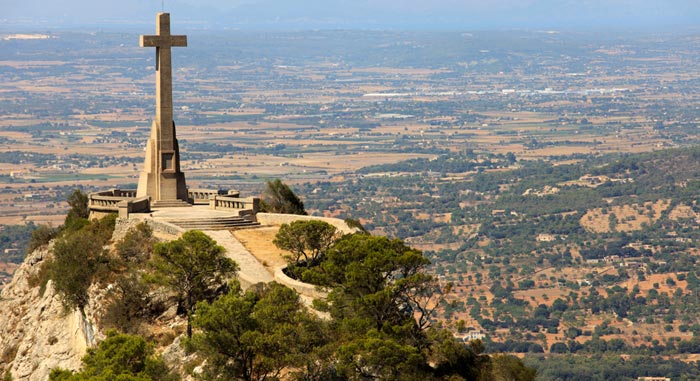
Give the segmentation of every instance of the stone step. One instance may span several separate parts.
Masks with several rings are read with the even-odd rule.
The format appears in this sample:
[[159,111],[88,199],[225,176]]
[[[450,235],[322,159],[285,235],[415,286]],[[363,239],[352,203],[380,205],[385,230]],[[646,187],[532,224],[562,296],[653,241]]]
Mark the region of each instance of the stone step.
[[179,218],[173,221],[184,223],[189,223],[212,222],[229,223],[244,222],[249,222],[249,220],[236,216],[229,217],[222,217],[200,218],[192,218],[188,219],[184,218]]
[[259,227],[261,225],[258,223],[254,223],[250,222],[252,223],[233,225],[223,225],[225,224],[209,225],[204,224],[198,225],[190,225],[176,224],[178,227],[189,230],[233,230],[253,228]]
[[151,207],[154,208],[160,208],[181,207],[190,207],[193,205],[183,200],[159,200],[151,203]]
[[247,220],[241,217],[235,216],[229,216],[227,217],[212,217],[202,218],[180,219],[173,219],[168,221],[168,222],[185,229],[212,230],[220,230],[235,229],[248,228],[260,226],[260,223]]
[[213,226],[228,227],[248,226],[254,224],[260,225],[258,223],[250,222],[228,223],[203,222],[199,223],[189,223],[173,222],[169,222],[175,225],[182,227],[191,228],[197,228]]
[[191,226],[206,225],[243,225],[251,223],[250,221],[239,220],[237,221],[181,221],[168,221],[171,223],[184,226],[185,225]]

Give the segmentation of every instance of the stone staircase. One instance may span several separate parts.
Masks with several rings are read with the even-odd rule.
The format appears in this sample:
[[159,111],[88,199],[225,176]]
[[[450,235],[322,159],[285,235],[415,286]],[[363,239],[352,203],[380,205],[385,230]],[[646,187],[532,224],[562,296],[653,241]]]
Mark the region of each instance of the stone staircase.
[[174,200],[161,200],[155,201],[151,203],[151,208],[161,208],[182,207],[190,207],[193,205],[185,201],[177,199]]
[[181,228],[189,230],[231,230],[251,228],[260,226],[260,223],[249,220],[242,217],[234,216],[224,216],[220,217],[187,218],[169,219],[166,221]]

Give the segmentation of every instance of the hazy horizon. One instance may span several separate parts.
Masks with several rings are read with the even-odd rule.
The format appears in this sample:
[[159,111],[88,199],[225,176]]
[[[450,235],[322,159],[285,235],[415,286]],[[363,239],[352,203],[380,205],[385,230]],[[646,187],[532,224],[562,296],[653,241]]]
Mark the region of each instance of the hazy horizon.
[[697,25],[700,18],[700,2],[688,0],[519,0],[492,0],[488,2],[469,0],[437,0],[430,2],[411,0],[398,1],[394,0],[337,0],[333,1],[307,0],[293,2],[286,0],[236,0],[225,2],[210,0],[188,0],[166,1],[164,8],[158,0],[129,0],[107,3],[84,0],[57,0],[50,2],[39,0],[0,0],[0,22],[5,28],[20,27],[60,28],[65,27],[114,27],[153,24],[154,14],[163,10],[172,13],[182,29],[406,29],[430,30],[451,29],[553,28],[562,29],[632,28],[653,30]]

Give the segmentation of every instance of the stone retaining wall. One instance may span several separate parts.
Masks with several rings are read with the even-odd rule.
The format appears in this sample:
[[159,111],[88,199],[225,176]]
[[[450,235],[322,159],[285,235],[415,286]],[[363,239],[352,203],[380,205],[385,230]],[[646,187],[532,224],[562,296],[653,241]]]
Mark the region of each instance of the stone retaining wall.
[[281,266],[276,268],[275,268],[273,276],[275,281],[286,286],[295,290],[300,294],[306,296],[316,299],[321,298],[327,298],[327,292],[319,291],[315,285],[307,283],[302,282],[289,277],[284,273],[284,268],[287,266]]
[[270,213],[257,213],[256,217],[258,222],[265,225],[279,226],[283,224],[288,224],[292,222],[301,220],[302,221],[317,220],[322,221],[334,226],[337,229],[344,234],[350,234],[358,232],[358,229],[349,227],[343,219],[323,217],[299,215]]
[[181,234],[185,232],[186,230],[167,222],[156,221],[149,217],[151,216],[134,214],[127,218],[117,218],[115,226],[115,231],[113,236],[115,241],[122,239],[128,230],[142,222],[143,222],[153,229],[154,234],[158,233],[177,238]]

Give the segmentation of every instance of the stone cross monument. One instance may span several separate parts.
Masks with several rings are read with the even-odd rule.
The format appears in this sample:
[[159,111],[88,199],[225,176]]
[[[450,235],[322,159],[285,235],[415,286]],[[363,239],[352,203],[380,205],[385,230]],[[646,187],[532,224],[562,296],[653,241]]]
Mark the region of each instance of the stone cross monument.
[[187,37],[183,35],[170,35],[170,17],[169,13],[157,13],[156,35],[140,35],[140,47],[156,47],[156,114],[153,122],[150,136],[147,143],[144,169],[140,175],[137,192],[137,197],[150,196],[152,206],[189,206],[188,195],[184,174],[180,169],[180,163],[179,150],[173,118],[172,83],[171,47],[187,47]]

